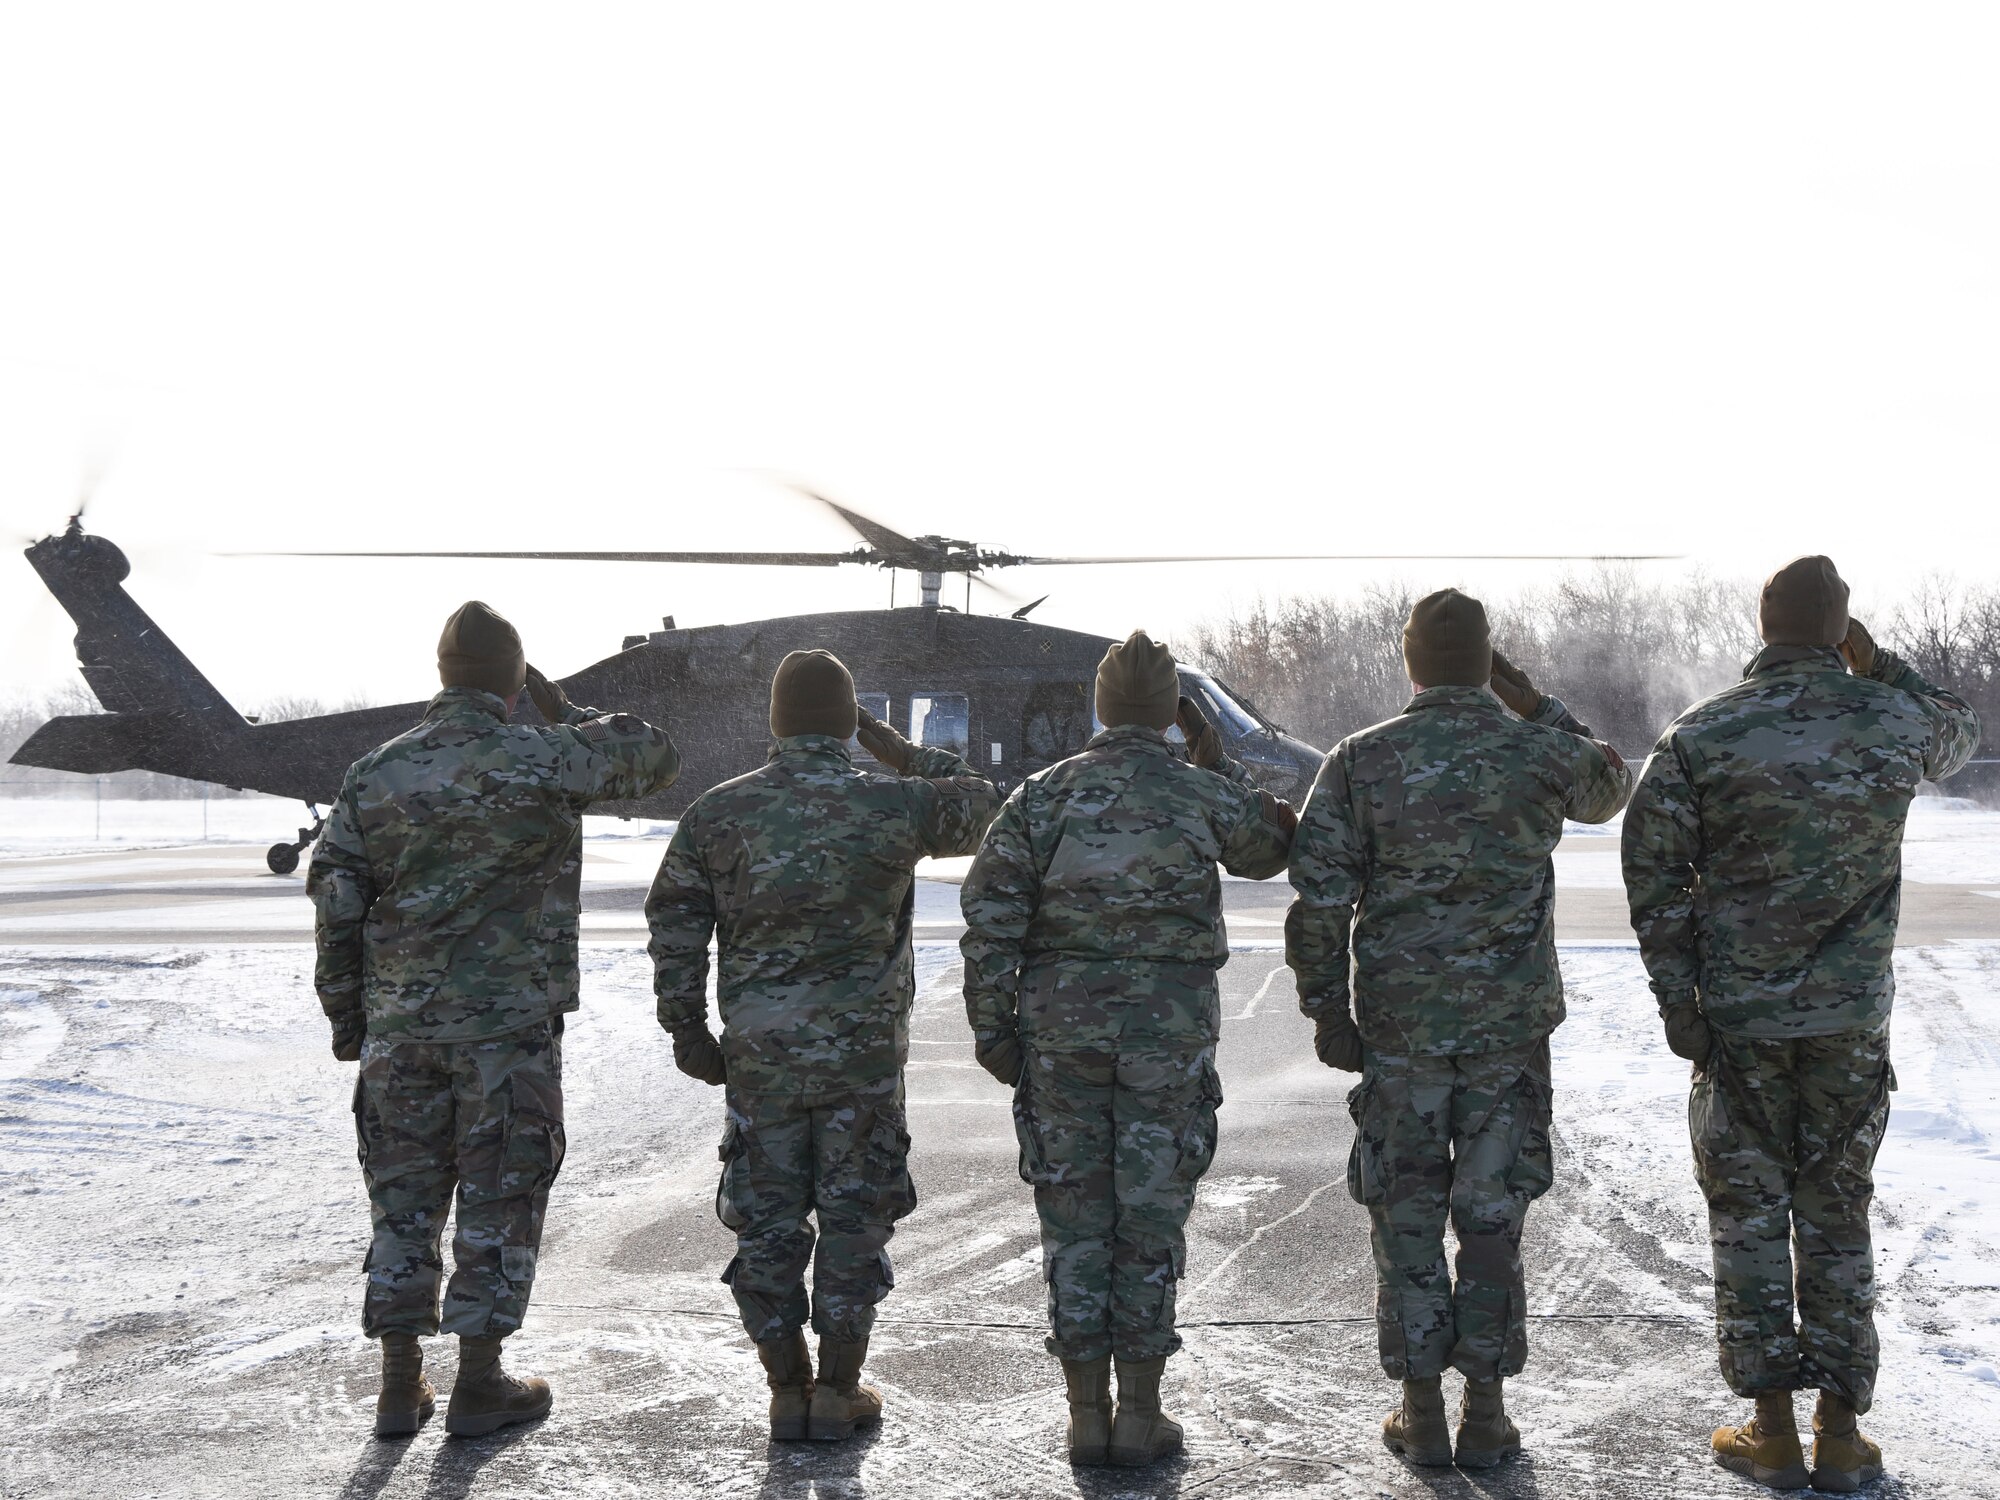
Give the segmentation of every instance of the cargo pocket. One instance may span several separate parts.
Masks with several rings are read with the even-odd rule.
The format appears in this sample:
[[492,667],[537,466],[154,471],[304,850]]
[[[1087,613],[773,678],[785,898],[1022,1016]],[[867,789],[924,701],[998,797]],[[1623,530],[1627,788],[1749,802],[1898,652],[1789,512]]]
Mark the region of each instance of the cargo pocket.
[[1196,1182],[1206,1171],[1212,1162],[1218,1143],[1217,1111],[1223,1098],[1219,1077],[1212,1059],[1205,1060],[1195,1105],[1179,1140],[1179,1158],[1175,1173],[1176,1179],[1184,1183]]
[[[718,1158],[721,1163],[714,1203],[716,1217],[721,1224],[732,1231],[740,1231],[749,1220],[738,1204],[746,1145],[736,1120],[727,1119],[718,1149]],[[723,1279],[727,1282],[736,1265],[733,1261]]]
[[366,1104],[365,1099],[363,1077],[357,1072],[351,1102],[356,1140],[357,1158],[362,1170],[366,1174],[369,1157],[368,1130],[365,1115]]
[[1844,1186],[1849,1193],[1871,1191],[1873,1166],[1886,1132],[1890,1111],[1890,1094],[1896,1090],[1896,1081],[1893,1068],[1885,1054],[1880,1074],[1845,1130],[1845,1159],[1842,1165],[1846,1178]]
[[1022,1077],[1015,1087],[1012,1105],[1019,1147],[1019,1174],[1023,1182],[1033,1187],[1052,1184],[1032,1099],[1029,1071],[1024,1069]]
[[1347,1102],[1355,1132],[1347,1167],[1347,1186],[1351,1197],[1358,1205],[1371,1206],[1382,1204],[1386,1197],[1381,1167],[1382,1142],[1371,1134],[1370,1108],[1374,1092],[1373,1080],[1365,1077],[1349,1091]]
[[535,1277],[537,1261],[536,1249],[523,1245],[508,1245],[501,1248],[501,1272],[504,1278],[519,1287],[525,1288],[531,1285]]
[[566,1155],[566,1134],[559,1088],[532,1074],[517,1071],[510,1080],[510,1111],[504,1128],[505,1186],[509,1193],[545,1195],[557,1176]]
[[890,1104],[877,1108],[865,1144],[866,1179],[876,1186],[876,1200],[869,1219],[878,1223],[894,1223],[910,1213],[917,1206],[917,1193],[907,1165],[912,1142],[902,1106]]
[[1697,1154],[1715,1155],[1730,1136],[1731,1119],[1722,1082],[1722,1057],[1719,1047],[1712,1050],[1703,1068],[1693,1078],[1690,1089],[1688,1112],[1690,1141]]
[[1516,1085],[1517,1097],[1516,1108],[1522,1113],[1519,1143],[1506,1179],[1508,1195],[1531,1201],[1543,1195],[1553,1184],[1553,1163],[1550,1133],[1552,1118],[1552,1084],[1531,1070],[1524,1070]]

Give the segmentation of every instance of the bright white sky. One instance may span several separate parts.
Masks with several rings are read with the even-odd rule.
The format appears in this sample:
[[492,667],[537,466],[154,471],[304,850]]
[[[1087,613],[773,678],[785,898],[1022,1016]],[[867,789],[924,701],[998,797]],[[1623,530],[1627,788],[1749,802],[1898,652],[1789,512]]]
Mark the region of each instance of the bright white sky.
[[[753,471],[793,473],[895,526],[1036,552],[1664,551],[1751,575],[1804,550],[1829,550],[1855,581],[1858,612],[1924,566],[1994,573],[2000,401],[2000,13],[1989,7],[889,7],[203,6],[10,6],[0,42],[0,530],[34,536],[62,524],[90,453],[113,458],[87,520],[133,555],[133,592],[228,695],[424,696],[443,614],[475,593],[514,617],[544,668],[571,672],[672,611],[685,624],[887,603],[879,574],[596,565],[254,562],[212,555],[251,547],[849,547],[854,539]],[[1165,632],[1263,593],[1352,589],[1379,565],[1051,570],[1003,579],[1058,624]],[[24,563],[0,560],[0,689],[46,687],[69,671],[69,625]],[[1533,568],[1433,564],[1402,576],[1501,593],[1542,576]]]

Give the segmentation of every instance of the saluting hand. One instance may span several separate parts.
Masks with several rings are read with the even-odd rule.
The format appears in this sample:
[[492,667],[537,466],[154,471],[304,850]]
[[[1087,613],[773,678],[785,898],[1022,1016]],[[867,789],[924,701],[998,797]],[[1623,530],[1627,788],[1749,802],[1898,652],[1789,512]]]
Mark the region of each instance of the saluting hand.
[[1839,648],[1853,675],[1866,677],[1872,676],[1876,661],[1877,649],[1872,637],[1860,620],[1851,618],[1848,631]]
[[563,688],[544,675],[530,663],[526,669],[526,690],[535,706],[547,722],[555,724],[564,722],[572,706]]
[[876,718],[865,708],[858,707],[856,737],[859,744],[880,763],[901,775],[907,774],[914,748],[910,741],[888,724]]
[[1530,718],[1540,707],[1543,695],[1536,689],[1528,674],[1516,667],[1496,647],[1492,652],[1492,671],[1489,683],[1492,690],[1508,708],[1523,718]]
[[1196,702],[1183,694],[1178,700],[1176,722],[1186,740],[1191,763],[1200,768],[1212,768],[1223,759],[1224,753],[1220,734]]

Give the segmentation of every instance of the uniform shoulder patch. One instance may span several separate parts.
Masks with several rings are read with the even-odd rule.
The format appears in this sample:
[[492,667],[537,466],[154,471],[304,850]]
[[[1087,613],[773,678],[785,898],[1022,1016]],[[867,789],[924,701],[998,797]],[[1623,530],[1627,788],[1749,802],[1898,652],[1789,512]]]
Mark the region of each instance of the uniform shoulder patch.
[[629,713],[618,713],[602,718],[589,719],[579,727],[579,732],[584,738],[597,742],[605,741],[615,735],[630,735],[642,732],[644,728],[644,721]]

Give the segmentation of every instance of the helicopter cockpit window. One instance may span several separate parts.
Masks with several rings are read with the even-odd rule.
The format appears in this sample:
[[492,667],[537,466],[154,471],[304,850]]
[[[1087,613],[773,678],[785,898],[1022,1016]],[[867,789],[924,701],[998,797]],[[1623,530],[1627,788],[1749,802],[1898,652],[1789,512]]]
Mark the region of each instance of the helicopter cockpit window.
[[[889,697],[886,693],[868,692],[857,692],[855,696],[860,707],[877,719],[887,721],[889,712]],[[858,738],[849,738],[848,747],[852,758],[858,762],[875,763],[875,758],[859,743]]]
[[969,701],[965,694],[947,693],[912,695],[910,716],[912,741],[923,746],[947,749],[961,756],[967,756],[969,751]]
[[1258,733],[1261,727],[1253,717],[1233,700],[1212,680],[1204,676],[1189,674],[1190,679],[1197,689],[1202,706],[1227,737],[1238,738]]

